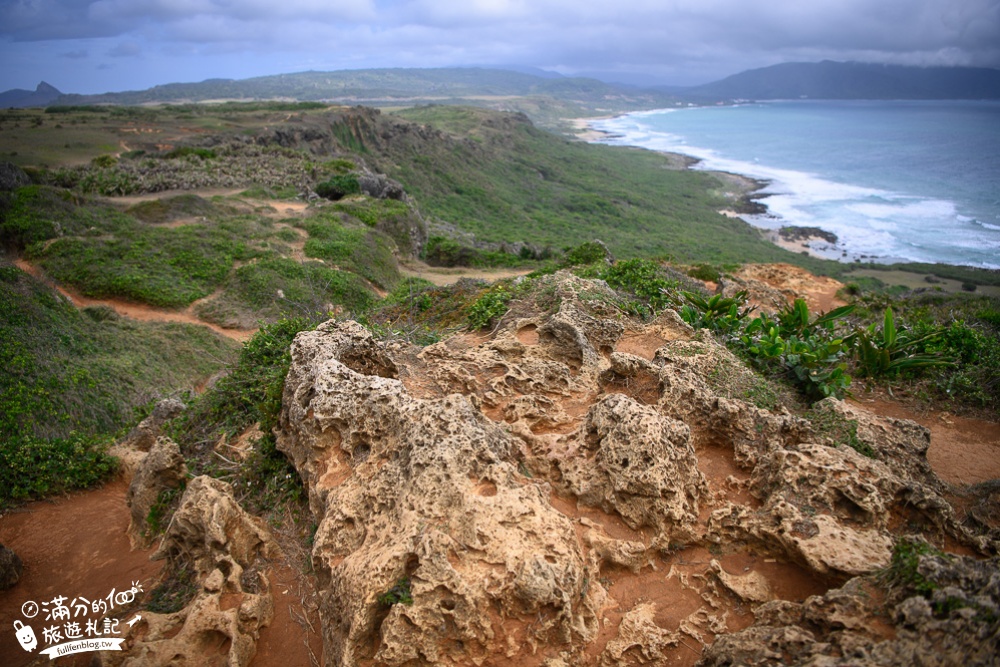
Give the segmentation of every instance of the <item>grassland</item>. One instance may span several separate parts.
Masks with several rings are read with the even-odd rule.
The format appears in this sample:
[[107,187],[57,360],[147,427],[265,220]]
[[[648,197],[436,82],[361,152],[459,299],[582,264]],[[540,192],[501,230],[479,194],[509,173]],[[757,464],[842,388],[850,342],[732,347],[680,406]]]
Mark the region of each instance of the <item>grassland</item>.
[[104,308],[76,309],[51,289],[9,263],[0,261],[0,367],[0,456],[0,505],[94,483],[114,468],[103,452],[107,437],[135,419],[149,402],[183,390],[190,390],[235,359],[236,345],[200,326],[160,323],[142,323],[118,317],[114,312]]
[[[487,326],[523,297],[554,308],[552,294],[529,295],[530,287],[466,282],[448,289],[400,277],[396,259],[418,253],[471,264],[528,266],[542,273],[573,264],[581,275],[602,278],[622,293],[614,310],[645,318],[660,308],[677,307],[686,277],[662,264],[668,259],[714,276],[744,262],[790,262],[820,274],[842,275],[857,268],[791,253],[766,242],[754,228],[716,212],[734,205],[733,180],[678,168],[675,159],[647,151],[585,144],[537,130],[523,115],[449,106],[421,107],[386,115],[370,110],[256,104],[241,106],[0,112],[0,155],[27,167],[34,184],[0,194],[0,239],[7,254],[29,259],[50,277],[86,295],[190,311],[205,321],[232,328],[265,327],[236,364],[232,346],[201,327],[138,324],[99,307],[77,311],[50,289],[7,263],[0,265],[0,361],[9,371],[0,383],[2,462],[23,480],[1,503],[56,491],[60,474],[73,485],[90,484],[112,469],[100,445],[152,398],[184,390],[225,366],[235,378],[200,400],[177,434],[188,446],[275,416],[274,398],[291,335],[333,314],[358,318],[381,334],[428,343],[461,326]],[[893,285],[897,274],[857,274],[858,327],[876,323],[891,294],[902,326],[947,328],[934,351],[961,358],[961,364],[890,382],[938,403],[989,411],[1000,404],[997,303],[983,294],[908,294]],[[353,193],[337,201],[295,199],[329,177],[358,174],[383,173],[400,182],[409,197],[398,200]],[[997,275],[954,267],[914,267],[966,285],[996,286]],[[620,261],[611,268],[566,251],[601,238]],[[254,468],[259,478],[285,468],[268,443]],[[159,191],[192,183],[226,192],[178,195]],[[146,194],[141,198],[101,197],[102,183],[119,195],[128,186]],[[432,238],[421,237],[425,220]]]

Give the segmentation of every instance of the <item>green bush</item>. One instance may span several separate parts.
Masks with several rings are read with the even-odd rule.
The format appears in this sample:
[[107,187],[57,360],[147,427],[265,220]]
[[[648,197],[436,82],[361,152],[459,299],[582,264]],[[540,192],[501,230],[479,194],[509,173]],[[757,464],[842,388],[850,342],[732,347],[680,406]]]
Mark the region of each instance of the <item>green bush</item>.
[[114,156],[109,154],[105,154],[96,157],[91,160],[91,165],[98,168],[108,168],[113,167],[118,163],[118,159]]
[[591,241],[580,244],[566,251],[562,264],[567,267],[592,264],[606,260],[609,256],[606,246],[602,243],[597,241]]
[[719,268],[709,264],[700,264],[688,271],[688,276],[703,281],[717,282],[722,278],[722,273]]
[[597,277],[606,281],[611,288],[630,292],[641,299],[640,312],[647,315],[646,308],[654,313],[672,305],[676,302],[679,283],[675,280],[665,278],[658,264],[652,260],[640,259],[624,260],[598,270]]
[[163,158],[170,159],[178,159],[193,156],[203,160],[208,160],[218,158],[216,151],[206,148],[184,146],[176,148],[166,153]]
[[508,304],[515,295],[515,291],[500,283],[477,299],[468,309],[467,314],[468,326],[473,329],[481,329],[493,324],[495,320],[503,316],[508,311]]
[[705,328],[722,335],[728,335],[738,331],[745,325],[744,321],[756,307],[746,306],[747,292],[743,291],[738,292],[732,297],[724,297],[720,293],[708,298],[695,293],[684,291],[682,295],[688,304],[682,307],[679,313],[682,319],[696,329]]
[[334,201],[340,200],[346,196],[361,193],[360,186],[357,175],[348,173],[349,174],[336,174],[332,176],[326,181],[318,184],[315,189],[316,193],[321,197]]
[[53,494],[90,487],[109,478],[118,469],[118,460],[107,454],[108,441],[103,438],[72,433],[64,438],[43,439],[25,435],[9,436],[0,440],[0,508],[11,506],[28,500],[42,498]]
[[[239,489],[241,497],[255,509],[267,509],[275,503],[287,499],[297,500],[302,498],[303,490],[300,478],[292,465],[276,447],[273,431],[279,420],[284,383],[291,361],[290,346],[296,334],[313,328],[325,318],[296,317],[283,319],[262,327],[243,347],[235,366],[209,390],[197,398],[189,408],[171,424],[170,431],[174,438],[188,454],[196,455],[222,438],[237,435],[256,423],[264,435],[256,445],[251,457],[240,469],[235,486]],[[203,460],[197,465],[206,465]]]
[[938,354],[921,352],[943,337],[944,329],[933,328],[915,336],[911,331],[904,328],[896,329],[892,307],[885,309],[882,329],[878,330],[874,323],[867,328],[859,328],[853,336],[852,342],[856,350],[858,370],[861,374],[874,377],[892,375],[897,375],[901,372],[931,367],[951,365],[952,361]]
[[464,246],[452,239],[440,236],[430,236],[423,249],[423,259],[432,266],[450,267],[459,266],[474,266],[479,260],[479,251],[474,248]]

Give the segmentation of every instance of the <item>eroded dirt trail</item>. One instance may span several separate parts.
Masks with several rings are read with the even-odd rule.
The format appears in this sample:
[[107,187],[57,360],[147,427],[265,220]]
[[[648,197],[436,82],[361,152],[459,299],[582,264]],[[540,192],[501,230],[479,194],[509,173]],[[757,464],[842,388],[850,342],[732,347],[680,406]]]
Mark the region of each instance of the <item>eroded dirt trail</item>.
[[154,322],[174,322],[204,326],[223,336],[242,342],[250,339],[256,330],[250,329],[229,329],[201,320],[193,314],[194,304],[183,311],[174,311],[116,299],[97,299],[86,297],[73,290],[48,279],[40,268],[21,258],[14,261],[17,267],[51,286],[78,308],[101,306],[109,307],[122,316],[141,321]]
[[927,454],[928,459],[936,474],[944,481],[958,485],[970,485],[1000,478],[1000,423],[953,415],[949,413],[937,411],[917,412],[899,403],[882,398],[870,399],[861,397],[854,402],[867,409],[884,416],[915,421],[931,431],[931,442]]
[[[12,667],[28,664],[33,656],[20,648],[11,629],[15,619],[24,621],[22,605],[31,600],[41,605],[59,596],[67,597],[66,604],[81,596],[93,601],[106,597],[114,589],[120,591],[130,588],[135,581],[141,583],[144,591],[150,591],[163,565],[162,561],[149,561],[153,549],[132,551],[126,532],[130,518],[124,501],[127,485],[119,479],[98,489],[33,503],[0,515],[0,542],[14,550],[25,564],[22,579],[12,588],[0,593],[0,663]],[[31,623],[41,645],[44,610]],[[73,663],[60,658],[53,664],[64,665]],[[78,664],[88,664],[89,655],[83,654],[87,658]]]

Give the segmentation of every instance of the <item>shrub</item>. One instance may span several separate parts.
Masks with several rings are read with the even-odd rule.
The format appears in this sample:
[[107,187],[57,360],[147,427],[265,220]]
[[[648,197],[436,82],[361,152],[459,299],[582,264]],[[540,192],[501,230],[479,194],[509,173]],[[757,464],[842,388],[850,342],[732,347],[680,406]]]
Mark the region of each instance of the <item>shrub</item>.
[[601,241],[589,241],[581,244],[566,251],[562,264],[567,267],[574,266],[591,264],[611,259],[610,255],[606,246]]
[[679,284],[677,281],[668,279],[663,276],[657,263],[651,260],[639,259],[632,259],[618,262],[599,271],[597,276],[607,282],[612,289],[625,290],[640,297],[652,312],[661,311],[675,302],[675,292]]
[[317,195],[336,202],[346,196],[360,193],[361,192],[357,174],[336,174],[332,176],[326,181],[317,185],[315,189]]
[[468,326],[473,329],[480,329],[485,328],[507,312],[507,306],[510,300],[515,296],[514,291],[502,284],[498,284],[479,298],[468,308],[467,315]]
[[708,264],[700,264],[688,271],[688,276],[703,281],[717,282],[721,279],[722,274],[718,267]]
[[91,160],[91,165],[98,168],[109,168],[114,166],[118,163],[118,159],[114,156],[109,154],[105,154],[96,157]]
[[885,309],[882,328],[878,331],[874,323],[867,328],[858,329],[851,340],[856,350],[859,371],[864,375],[875,377],[879,376],[896,375],[903,371],[929,367],[950,365],[952,362],[938,354],[920,352],[944,335],[944,329],[933,328],[918,336],[904,328],[896,329],[892,307]]
[[744,321],[755,308],[754,306],[746,306],[747,292],[743,291],[738,292],[732,297],[724,297],[720,293],[708,298],[686,291],[681,293],[688,304],[682,307],[679,313],[683,320],[697,329],[706,328],[716,333],[726,335],[736,332],[744,325]]
[[217,158],[217,154],[213,149],[185,146],[176,148],[170,151],[163,156],[167,159],[177,159],[192,156],[205,160],[213,159]]
[[3,439],[0,443],[0,508],[62,492],[90,487],[110,477],[118,469],[118,460],[106,453],[108,442],[102,438],[73,433],[63,438],[44,439],[23,435]]

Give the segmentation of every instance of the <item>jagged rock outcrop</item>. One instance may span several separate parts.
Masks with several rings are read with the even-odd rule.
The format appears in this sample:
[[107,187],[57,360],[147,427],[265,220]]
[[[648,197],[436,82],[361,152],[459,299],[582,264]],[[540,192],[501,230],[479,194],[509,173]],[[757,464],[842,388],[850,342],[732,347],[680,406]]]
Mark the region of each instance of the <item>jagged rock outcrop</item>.
[[179,447],[171,438],[160,436],[139,465],[126,493],[126,504],[129,506],[131,517],[128,533],[133,548],[144,548],[150,545],[149,527],[147,522],[151,509],[165,491],[179,488],[186,480],[187,468]]
[[266,558],[275,556],[277,548],[265,529],[238,505],[228,484],[202,475],[189,483],[154,557],[168,560],[164,578],[168,582],[187,577],[193,582],[193,598],[179,611],[172,613],[143,612],[141,621],[126,630],[123,653],[105,652],[100,654],[103,666],[167,665],[208,665],[223,664],[233,667],[246,667],[253,658],[260,629],[272,620],[274,601],[261,568]]
[[[754,404],[769,387],[708,334],[694,332],[670,311],[648,324],[623,318],[609,286],[561,273],[540,279],[533,288],[540,301],[514,302],[490,335],[461,334],[422,349],[402,343],[379,343],[357,323],[332,321],[295,338],[276,439],[305,482],[317,530],[312,557],[322,595],[323,647],[329,665],[491,664],[499,659],[529,664],[618,665],[664,662],[750,623],[750,609],[791,609],[804,590],[886,567],[901,525],[916,526],[930,538],[984,550],[990,546],[957,521],[925,459],[928,432],[909,422],[884,419],[842,402],[830,401],[800,415]],[[799,642],[792,621],[774,630]],[[873,646],[876,640],[861,636],[850,649]],[[856,623],[847,611],[837,612],[838,623]]]
[[881,584],[869,578],[856,578],[839,588],[801,602],[774,601],[757,608],[755,624],[745,630],[720,637],[707,649],[699,665],[703,667],[778,665],[809,665],[869,667],[888,665],[956,665],[981,666],[995,665],[1000,648],[1000,563],[995,559],[980,562],[970,558],[923,555],[914,573],[921,578],[921,585],[930,595],[923,595],[904,584],[899,599],[881,602]]
[[[569,521],[548,504],[546,486],[525,482],[513,462],[514,438],[482,415],[463,395],[426,399],[412,397],[384,359],[366,331],[356,324],[328,324],[295,339],[277,447],[290,456],[308,486],[313,513],[321,519],[312,558],[324,593],[321,612],[327,662],[347,666],[373,659],[380,664],[436,663],[459,660],[473,662],[495,654],[515,656],[540,644],[588,641],[596,632],[596,609],[585,593],[585,563]],[[388,605],[378,598],[402,580],[412,593],[413,603]]]
[[163,425],[169,420],[180,414],[185,408],[184,404],[176,399],[165,399],[158,402],[149,416],[144,419],[127,434],[124,438],[113,445],[109,452],[120,461],[119,471],[126,482],[130,484],[146,458],[150,450],[162,433]]

